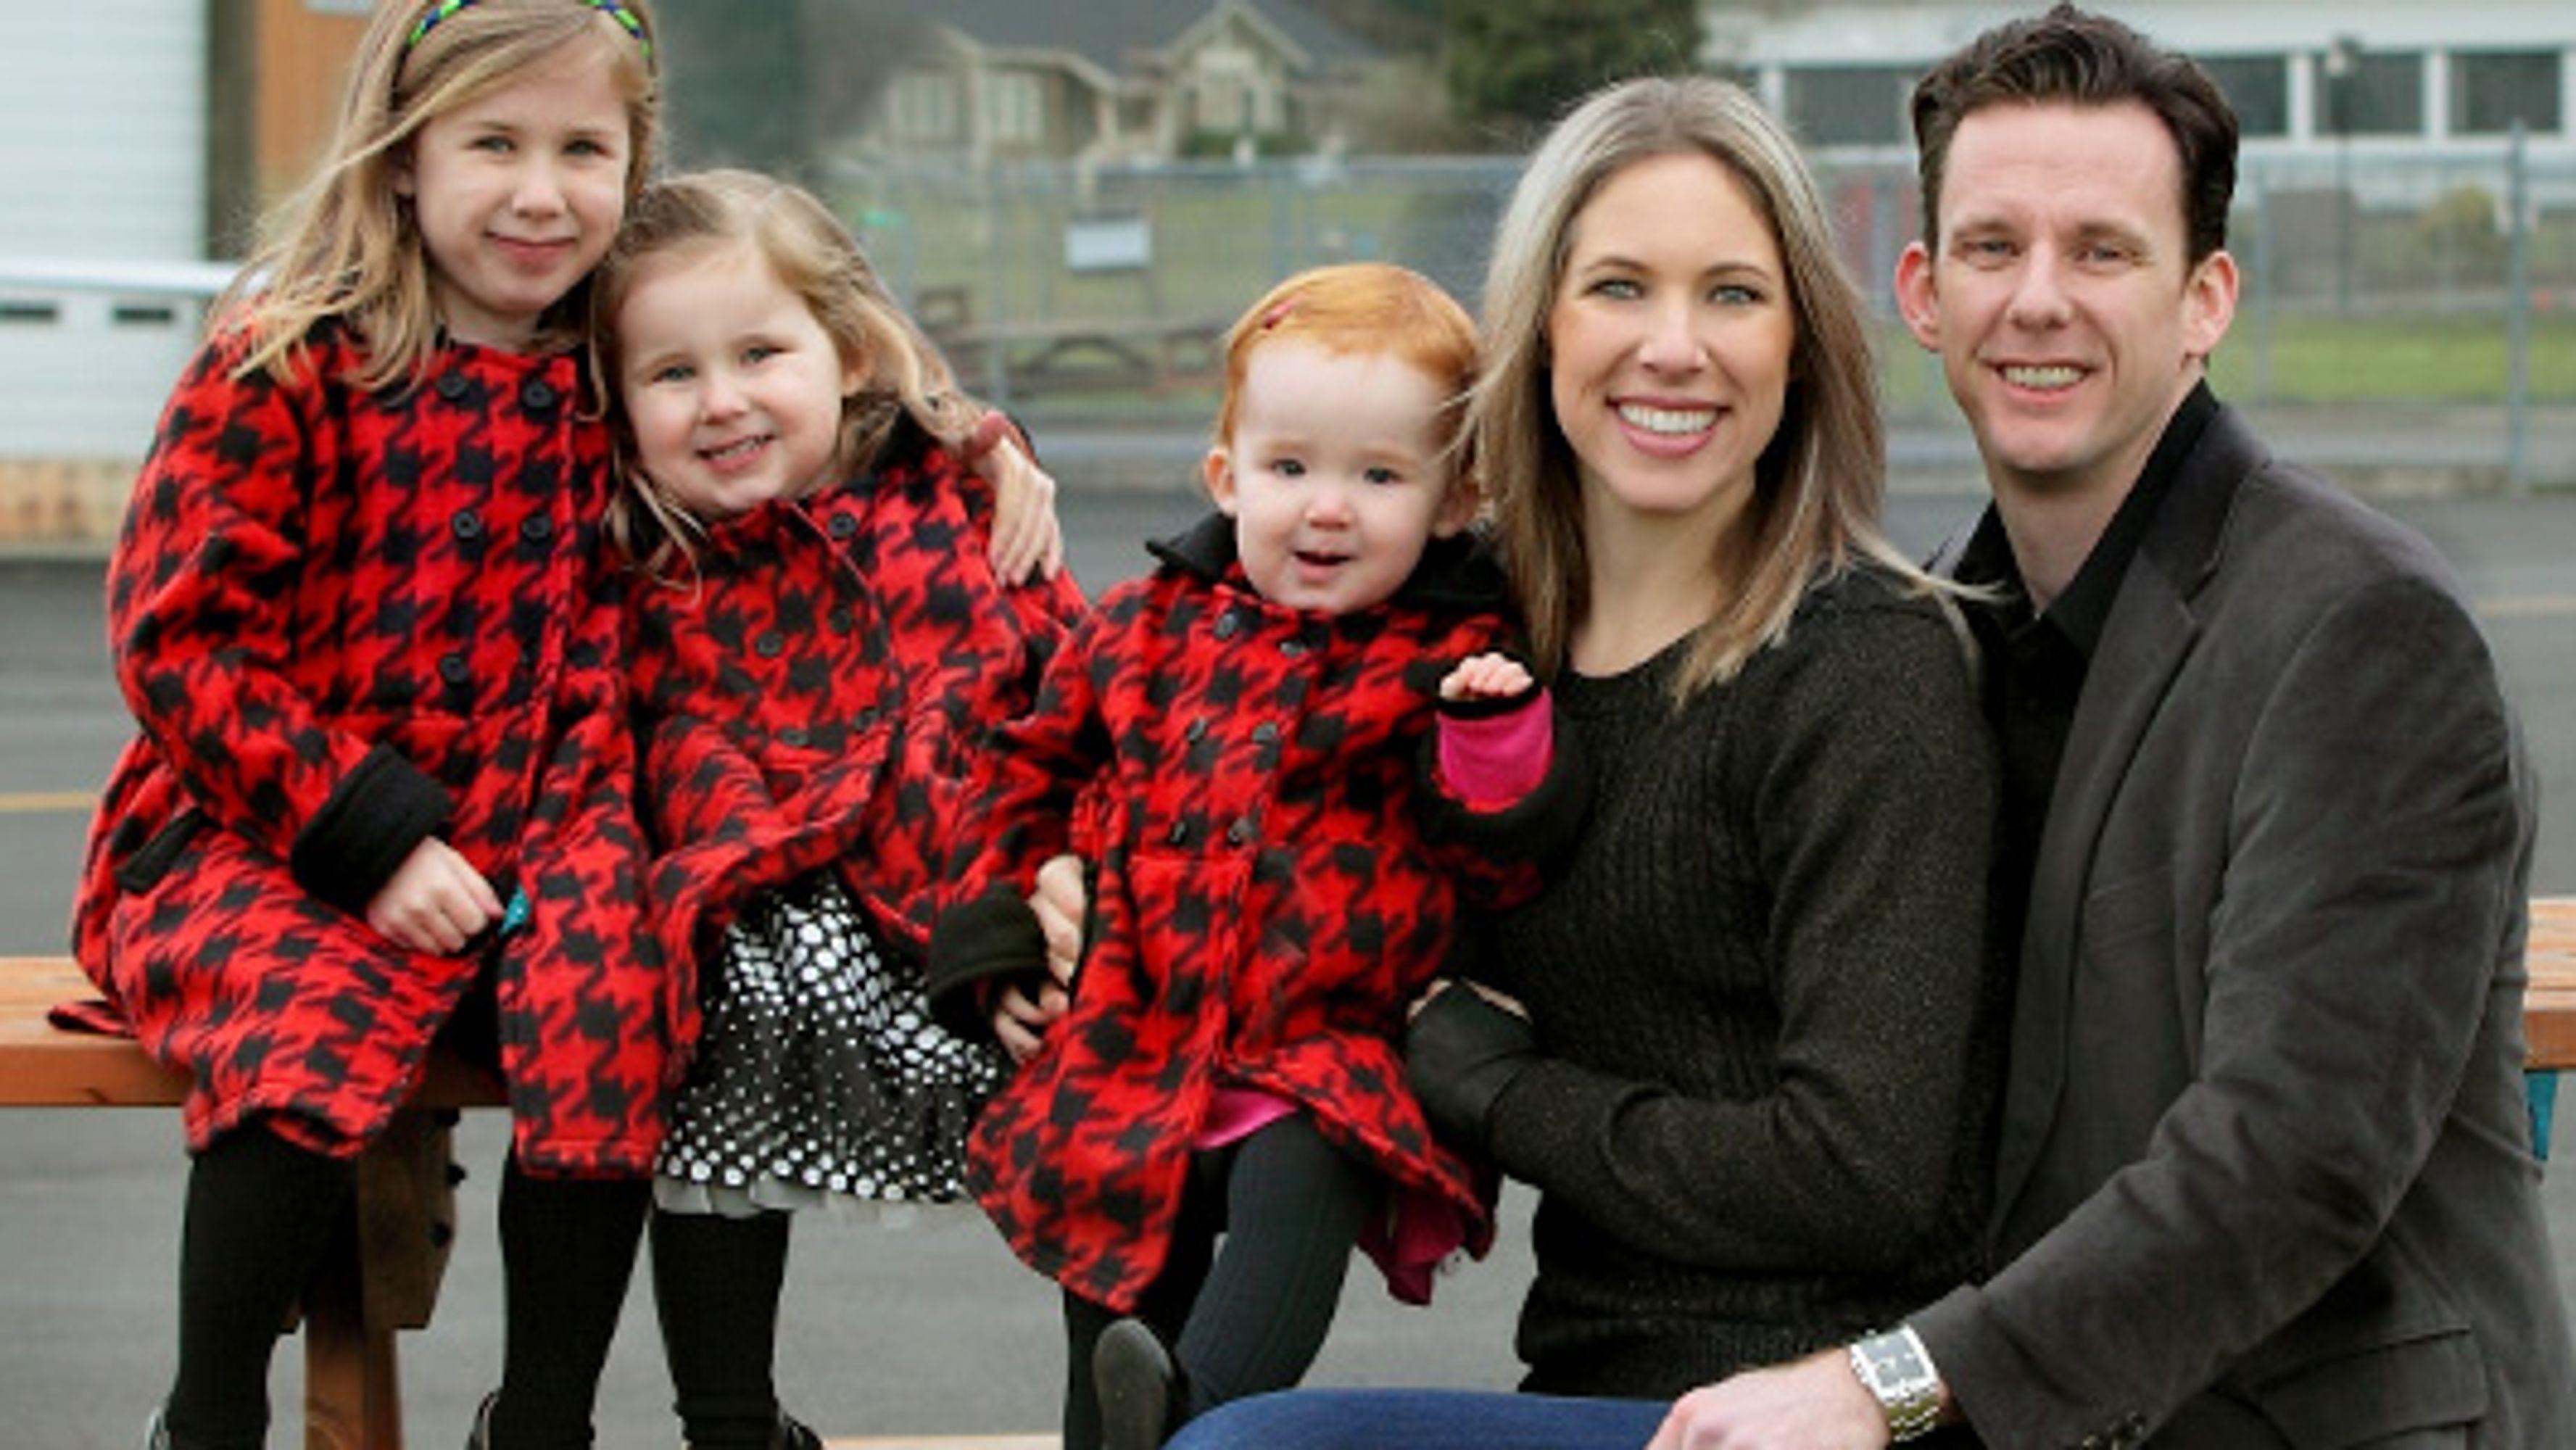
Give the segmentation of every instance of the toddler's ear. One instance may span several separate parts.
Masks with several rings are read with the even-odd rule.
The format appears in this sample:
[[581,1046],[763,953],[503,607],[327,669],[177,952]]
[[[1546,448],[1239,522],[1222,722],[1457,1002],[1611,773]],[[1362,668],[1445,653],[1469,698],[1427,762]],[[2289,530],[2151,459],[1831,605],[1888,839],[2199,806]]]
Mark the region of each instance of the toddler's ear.
[[1482,503],[1481,482],[1472,473],[1460,475],[1452,481],[1434,518],[1432,532],[1434,537],[1444,538],[1456,535],[1475,521]]
[[1202,458],[1203,480],[1213,502],[1222,514],[1231,517],[1237,513],[1237,490],[1230,450],[1222,445],[1211,448]]

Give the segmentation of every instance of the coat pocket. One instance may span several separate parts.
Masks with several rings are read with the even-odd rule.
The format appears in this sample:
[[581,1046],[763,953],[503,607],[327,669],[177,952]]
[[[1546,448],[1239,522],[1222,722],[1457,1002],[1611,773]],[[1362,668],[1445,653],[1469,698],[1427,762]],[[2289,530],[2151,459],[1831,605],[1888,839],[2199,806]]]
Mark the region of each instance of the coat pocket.
[[2483,1418],[2488,1404],[2482,1359],[2473,1334],[2462,1328],[2401,1343],[2384,1344],[2300,1369],[2254,1389],[2255,1400],[2299,1450],[2341,1450],[2345,1447],[2377,1446],[2399,1435],[2470,1426]]
[[2435,1284],[2391,1244],[2384,1244],[2300,1318],[2254,1352],[2231,1377],[2300,1450],[2374,1445],[2400,1435],[2476,1424],[2489,1407],[2484,1355],[2472,1328]]

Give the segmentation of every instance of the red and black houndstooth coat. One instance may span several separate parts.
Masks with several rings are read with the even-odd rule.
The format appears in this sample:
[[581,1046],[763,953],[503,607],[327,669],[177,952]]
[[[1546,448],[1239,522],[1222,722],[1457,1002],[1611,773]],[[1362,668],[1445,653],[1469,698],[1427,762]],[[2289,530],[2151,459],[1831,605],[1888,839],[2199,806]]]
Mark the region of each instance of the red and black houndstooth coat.
[[936,883],[971,751],[994,724],[1028,707],[1044,661],[1085,607],[1071,576],[1006,590],[986,557],[994,504],[990,487],[907,422],[888,440],[877,468],[798,501],[775,501],[711,526],[693,567],[667,583],[641,579],[634,593],[637,650],[633,678],[646,746],[647,820],[658,847],[650,889],[666,958],[673,963],[675,1039],[694,1043],[698,953],[754,894],[834,864],[888,944],[919,953],[926,947]]
[[[932,954],[932,992],[945,1021],[986,1033],[978,986],[1043,964],[1023,896],[1039,863],[1065,848],[1077,793],[1101,769],[1102,850],[1092,889],[1092,920],[1070,1010],[980,1118],[969,1143],[968,1185],[1022,1259],[1079,1295],[1124,1312],[1163,1268],[1193,1140],[1220,1085],[1253,1088],[1296,1104],[1329,1140],[1375,1166],[1401,1199],[1445,1203],[1474,1253],[1491,1242],[1491,1201],[1479,1173],[1435,1140],[1405,1085],[1397,1042],[1406,1005],[1445,960],[1459,896],[1453,873],[1474,865],[1433,851],[1418,826],[1418,757],[1446,669],[1502,639],[1505,592],[1499,572],[1464,540],[1437,541],[1394,601],[1338,618],[1279,607],[1251,591],[1236,560],[1231,521],[1215,516],[1158,550],[1157,574],[1111,592],[1048,669],[1035,711],[993,738],[973,803]],[[1399,1264],[1381,1258],[1400,1297],[1428,1292]]]
[[[346,380],[362,359],[348,336],[320,328],[293,383],[232,375],[245,343],[236,330],[201,348],[170,399],[129,507],[108,580],[112,655],[140,732],[116,765],[94,824],[74,924],[75,953],[152,1054],[195,1075],[183,1116],[192,1147],[262,1113],[289,1138],[326,1153],[352,1154],[384,1125],[415,1083],[430,1038],[489,962],[519,1161],[533,1172],[624,1176],[650,1171],[665,1069],[664,974],[645,922],[624,667],[622,582],[601,528],[610,484],[606,427],[586,411],[574,360],[444,345],[414,385],[370,392]],[[527,909],[525,925],[462,955],[416,953],[379,936],[358,915],[415,844],[434,833]]]

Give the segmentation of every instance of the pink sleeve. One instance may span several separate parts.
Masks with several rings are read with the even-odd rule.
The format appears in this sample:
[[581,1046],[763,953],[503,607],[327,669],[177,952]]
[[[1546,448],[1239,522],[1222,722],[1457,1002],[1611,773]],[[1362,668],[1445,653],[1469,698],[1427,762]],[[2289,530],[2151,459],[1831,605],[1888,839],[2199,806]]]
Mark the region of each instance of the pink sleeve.
[[1437,765],[1442,784],[1468,809],[1478,811],[1502,810],[1515,804],[1545,779],[1553,755],[1553,723],[1548,694],[1542,687],[1502,710],[1463,716],[1443,711],[1438,720]]

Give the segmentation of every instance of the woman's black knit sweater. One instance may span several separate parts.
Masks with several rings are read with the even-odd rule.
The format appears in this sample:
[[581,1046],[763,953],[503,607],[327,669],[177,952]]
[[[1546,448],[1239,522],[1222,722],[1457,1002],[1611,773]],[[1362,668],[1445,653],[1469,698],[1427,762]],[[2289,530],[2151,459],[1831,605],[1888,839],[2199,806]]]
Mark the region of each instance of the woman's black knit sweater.
[[1872,569],[1856,568],[1812,590],[1783,641],[1675,710],[1669,686],[1688,641],[1619,676],[1555,680],[1560,730],[1589,772],[1588,817],[1541,895],[1493,923],[1477,972],[1528,1005],[1543,1054],[1494,1100],[1490,1144],[1503,1169],[1541,1191],[1534,1236],[1538,1271],[1518,1332],[1532,1390],[1659,1397],[1882,1328],[1972,1274],[1983,1208],[2006,996],[1985,910],[1997,774],[1960,639],[1935,603]]

